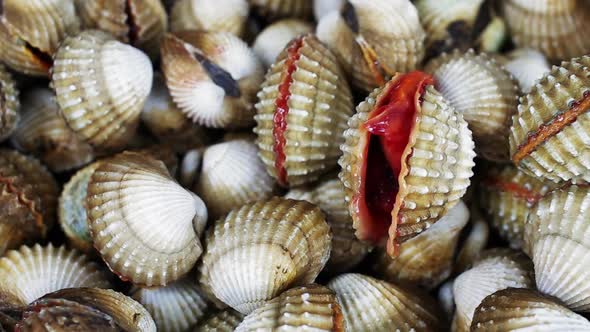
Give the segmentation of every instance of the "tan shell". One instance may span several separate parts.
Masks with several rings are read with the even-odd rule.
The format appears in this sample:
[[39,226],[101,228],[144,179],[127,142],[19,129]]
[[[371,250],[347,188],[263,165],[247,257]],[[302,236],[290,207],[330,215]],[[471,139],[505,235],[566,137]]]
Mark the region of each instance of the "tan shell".
[[[333,54],[313,35],[305,35],[291,41],[278,57],[267,73],[266,78],[258,95],[259,101],[256,105],[257,112],[256,119],[257,125],[254,130],[258,137],[257,143],[260,150],[260,155],[270,174],[283,186],[297,186],[313,182],[326,172],[335,168],[341,153],[338,146],[345,141],[342,134],[346,127],[346,122],[353,111],[352,96],[342,70]],[[284,133],[276,123],[283,116]],[[277,152],[280,148],[284,153],[284,159]]]
[[19,91],[13,78],[4,65],[0,64],[0,142],[10,136],[16,128],[20,117],[19,112],[20,107],[19,98]]
[[545,0],[534,1],[524,0],[508,0],[502,2],[504,17],[510,31],[511,38],[518,47],[526,47],[539,50],[552,60],[564,60],[590,53],[590,40],[584,36],[590,31],[590,7],[584,0],[563,0],[559,1]]
[[550,66],[546,58],[541,52],[531,49],[517,49],[507,54],[508,59],[504,63],[504,68],[512,74],[518,82],[521,89],[524,93],[528,93],[535,84],[537,80],[541,79],[544,75],[550,71]]
[[276,198],[249,204],[230,212],[224,219],[218,220],[208,231],[205,242],[206,250],[200,266],[200,283],[220,300],[242,313],[247,314],[290,287],[313,282],[328,260],[330,252],[331,234],[324,216],[318,208],[308,202]]
[[7,304],[18,306],[27,304],[44,295],[61,289],[75,287],[94,287],[107,288],[111,286],[109,280],[110,276],[95,263],[91,262],[87,257],[74,250],[68,250],[63,247],[55,248],[51,244],[42,248],[39,244],[32,247],[23,246],[18,250],[8,251],[0,260],[0,296]]
[[114,40],[112,36],[98,30],[87,30],[64,41],[55,56],[54,66],[52,70],[52,85],[56,92],[57,102],[68,125],[86,141],[94,146],[107,149],[124,147],[137,126],[143,105],[151,89],[153,76],[152,65],[148,57],[137,49]]
[[255,53],[261,60],[265,67],[268,67],[275,62],[276,58],[291,40],[303,34],[311,33],[313,29],[312,25],[306,21],[295,19],[284,19],[269,25],[257,35],[253,45],[253,50]]
[[378,275],[387,281],[402,284],[417,284],[429,290],[433,289],[451,275],[456,249],[461,231],[466,225],[469,220],[469,211],[464,203],[461,201],[452,208],[436,223],[432,227],[400,245],[400,255],[393,260],[384,249],[378,250],[377,259],[373,265],[373,269],[377,271]]
[[575,313],[559,303],[556,299],[543,295],[533,290],[525,289],[510,288],[493,293],[486,297],[478,307],[475,312],[470,331],[478,332],[520,331],[540,332],[563,331],[590,331],[590,322],[585,318]]
[[80,25],[79,19],[76,14],[73,0],[4,0],[0,6],[0,61],[16,71],[29,75],[40,76],[46,76],[52,64],[51,58],[64,38],[68,35],[79,33]]
[[187,30],[205,30],[213,32],[227,32],[239,36],[243,34],[245,29],[250,7],[247,0],[177,0],[172,8],[170,16],[170,27],[172,32]]
[[219,311],[212,314],[206,316],[195,328],[192,332],[234,332],[237,327],[243,319],[244,316],[238,312],[231,309],[226,309],[228,310]]
[[124,280],[129,280],[136,284],[151,286],[156,285],[161,286],[178,279],[189,271],[196,262],[202,251],[199,237],[207,219],[206,207],[199,197],[184,189],[171,178],[163,163],[146,154],[130,152],[124,152],[100,163],[94,172],[88,185],[86,205],[90,230],[94,245],[110,268]]
[[535,85],[528,94],[521,98],[517,114],[513,116],[510,139],[510,149],[513,161],[519,168],[532,175],[556,182],[571,181],[590,181],[590,165],[587,161],[590,157],[590,139],[587,134],[590,123],[590,115],[587,111],[590,105],[590,56],[584,56],[567,62],[563,62],[560,67],[555,67],[539,81]]
[[274,20],[287,17],[306,19],[312,17],[312,4],[313,0],[248,0],[253,11],[267,20]]
[[355,332],[372,331],[376,332],[399,331],[437,331],[442,329],[443,322],[438,315],[438,311],[434,302],[428,295],[415,293],[403,288],[365,275],[348,273],[340,275],[329,282],[328,287],[336,292],[346,324],[346,331]]
[[342,9],[345,3],[345,0],[313,0],[313,10],[315,19],[319,22],[322,17],[328,14],[333,11],[338,11]]
[[32,154],[39,158],[54,172],[60,172],[78,168],[88,163],[94,159],[93,148],[77,136],[67,125],[65,120],[61,117],[59,108],[55,101],[55,96],[51,90],[44,88],[36,88],[23,94],[22,98],[23,102],[19,124],[11,139],[14,146],[21,150]]
[[24,243],[31,242],[45,237],[48,230],[54,225],[57,199],[59,192],[58,185],[49,171],[35,158],[26,156],[13,150],[1,149],[0,154],[0,254],[3,254],[5,250],[15,248]]
[[349,0],[342,12],[333,11],[320,19],[316,29],[319,39],[328,45],[343,66],[343,68],[352,79],[352,85],[366,91],[370,91],[375,88],[381,86],[392,76],[397,72],[408,72],[417,68],[424,57],[424,44],[425,34],[420,23],[417,10],[409,0]]
[[444,54],[430,62],[425,69],[428,73],[432,73],[436,81],[436,88],[463,117],[467,121],[472,132],[478,154],[482,157],[494,161],[509,161],[509,149],[508,140],[511,117],[515,114],[518,101],[518,85],[508,72],[492,58],[483,53],[477,55],[471,50],[464,52],[457,50],[449,54]]

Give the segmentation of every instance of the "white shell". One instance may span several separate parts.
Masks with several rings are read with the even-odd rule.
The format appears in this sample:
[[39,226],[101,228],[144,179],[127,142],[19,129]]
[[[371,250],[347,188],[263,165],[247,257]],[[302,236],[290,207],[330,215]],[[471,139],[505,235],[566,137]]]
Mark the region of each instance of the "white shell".
[[508,59],[504,64],[505,69],[509,71],[518,81],[520,88],[524,93],[528,93],[537,81],[550,71],[550,65],[545,57],[541,52],[531,49],[516,49],[507,55]]
[[253,50],[265,66],[268,67],[275,62],[276,58],[289,42],[294,38],[300,35],[312,32],[313,28],[308,22],[295,19],[286,19],[284,20],[278,21],[268,26],[258,34],[253,45]]
[[174,32],[184,30],[203,30],[221,32],[228,32],[239,36],[243,33],[249,13],[249,4],[247,0],[177,0],[172,8],[170,15],[170,31]]

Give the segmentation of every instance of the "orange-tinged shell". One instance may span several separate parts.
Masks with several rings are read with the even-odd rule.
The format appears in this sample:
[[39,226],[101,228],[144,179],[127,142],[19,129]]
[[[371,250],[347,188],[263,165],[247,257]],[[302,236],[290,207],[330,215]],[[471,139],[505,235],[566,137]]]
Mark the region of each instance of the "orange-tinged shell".
[[512,74],[518,82],[521,89],[524,93],[528,93],[535,84],[537,80],[541,79],[544,75],[550,71],[550,66],[545,56],[539,51],[531,49],[517,49],[505,55],[507,58],[504,62],[504,68]]
[[177,0],[172,8],[170,18],[170,30],[173,32],[185,30],[205,30],[215,32],[228,32],[240,37],[244,32],[250,8],[247,0]]
[[16,128],[20,117],[19,112],[20,107],[19,98],[19,91],[13,78],[4,65],[0,64],[0,142],[10,136]]
[[276,19],[289,17],[307,19],[312,16],[312,10],[313,0],[248,0],[253,11],[267,20],[276,20]]
[[209,314],[204,318],[202,322],[198,323],[193,332],[234,332],[237,327],[242,321],[244,316],[238,312],[231,309],[227,309],[225,310],[216,312]]
[[257,35],[252,47],[257,56],[261,59],[262,63],[267,67],[274,63],[279,54],[292,39],[303,34],[311,33],[313,29],[312,25],[306,21],[295,19],[285,19],[273,23],[269,25]]

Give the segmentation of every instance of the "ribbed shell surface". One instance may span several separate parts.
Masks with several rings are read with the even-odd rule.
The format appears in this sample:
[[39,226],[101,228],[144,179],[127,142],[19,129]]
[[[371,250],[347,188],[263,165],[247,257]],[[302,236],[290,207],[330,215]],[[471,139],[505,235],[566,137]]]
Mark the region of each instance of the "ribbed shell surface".
[[0,141],[1,141],[9,137],[17,127],[17,123],[19,119],[19,110],[20,106],[19,97],[19,91],[13,78],[4,65],[0,64]]
[[211,314],[207,315],[202,322],[198,323],[193,332],[234,332],[237,327],[242,321],[244,316],[238,312],[231,309],[227,309]]
[[170,15],[170,31],[195,30],[204,30],[222,32],[228,32],[238,36],[242,35],[245,28],[250,8],[247,0],[180,0],[175,2]]
[[254,11],[268,20],[276,20],[274,19],[289,17],[306,19],[312,17],[312,12],[313,0],[248,0],[253,11]]

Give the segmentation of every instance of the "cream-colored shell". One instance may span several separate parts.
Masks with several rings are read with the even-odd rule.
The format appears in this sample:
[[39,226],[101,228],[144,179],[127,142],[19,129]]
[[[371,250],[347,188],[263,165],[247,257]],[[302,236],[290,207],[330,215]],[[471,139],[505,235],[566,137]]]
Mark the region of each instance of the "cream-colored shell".
[[345,2],[344,0],[313,0],[313,10],[315,19],[319,22],[322,17],[334,11],[338,11],[342,9]]
[[313,0],[248,0],[253,11],[267,20],[274,20],[288,17],[306,19],[312,17],[312,4]]
[[178,173],[179,183],[184,187],[189,189],[194,187],[199,176],[203,155],[204,149],[202,148],[200,149],[192,149],[186,152],[184,156],[182,157]]
[[20,117],[19,112],[20,107],[19,96],[19,91],[13,78],[4,65],[0,64],[0,141],[4,140],[10,136],[16,128]]
[[244,316],[240,313],[232,309],[228,309],[216,312],[209,314],[199,323],[198,323],[193,332],[234,332],[237,327],[242,321]]
[[521,89],[524,93],[528,93],[537,81],[550,71],[550,66],[545,56],[539,51],[531,49],[516,49],[506,55],[508,59],[504,63],[504,68],[512,74],[518,82]]
[[172,8],[170,16],[170,30],[173,32],[185,30],[205,30],[215,32],[228,32],[238,36],[242,35],[245,29],[250,7],[247,0],[177,0]]
[[273,23],[268,26],[258,34],[252,47],[254,52],[262,62],[265,67],[268,67],[275,62],[276,58],[290,41],[294,38],[300,35],[312,32],[313,28],[311,24],[305,21],[296,19],[285,19]]

